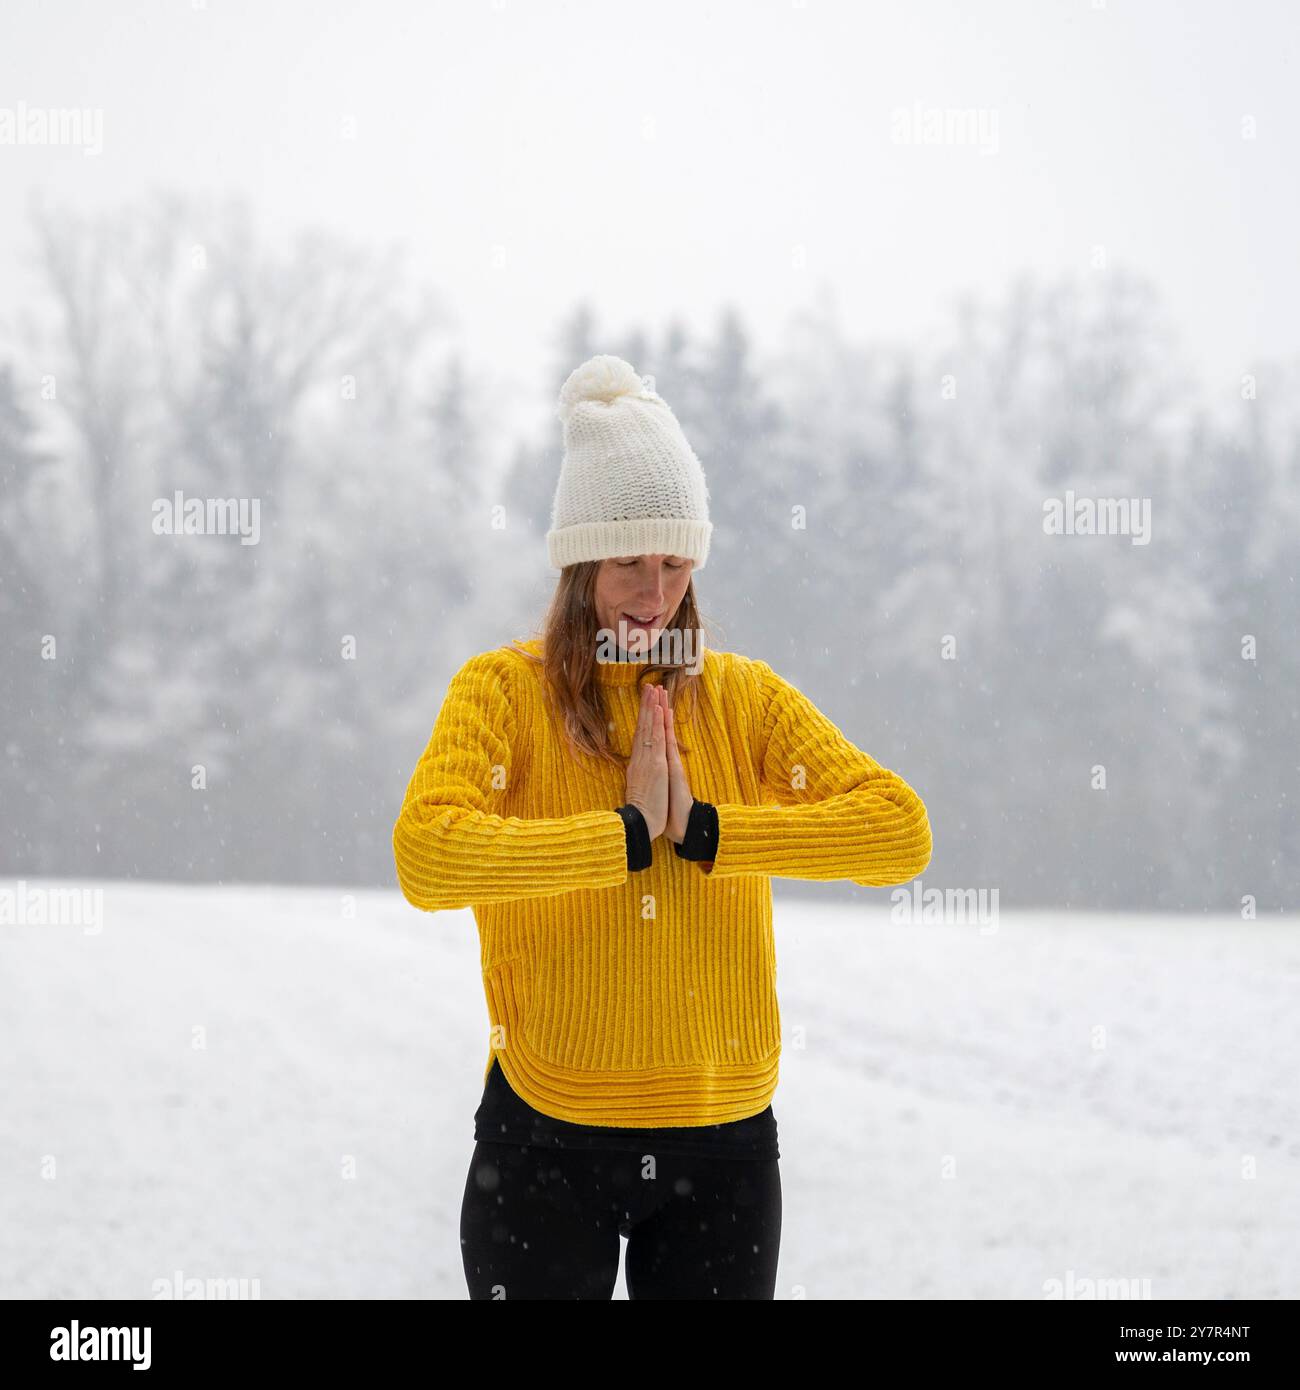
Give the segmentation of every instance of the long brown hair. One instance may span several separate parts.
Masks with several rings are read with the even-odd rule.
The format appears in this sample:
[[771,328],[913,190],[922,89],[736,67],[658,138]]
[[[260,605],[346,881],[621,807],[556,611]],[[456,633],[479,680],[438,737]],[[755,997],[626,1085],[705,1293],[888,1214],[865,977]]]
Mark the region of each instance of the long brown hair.
[[[543,648],[540,656],[515,644],[512,649],[542,668],[544,686],[554,709],[559,713],[567,738],[576,750],[623,765],[631,753],[615,751],[610,741],[610,723],[597,673],[596,652],[600,628],[593,597],[602,560],[581,562],[563,568],[540,631],[534,634]],[[690,708],[684,721],[688,724],[696,703],[698,674],[680,664],[651,659],[644,663],[637,676],[638,689],[651,672],[660,672],[674,715],[674,734],[680,751],[689,751],[678,719],[679,695],[689,695]],[[692,575],[676,612],[668,619],[660,653],[687,652],[686,644],[675,647],[672,632],[692,632],[707,644]]]

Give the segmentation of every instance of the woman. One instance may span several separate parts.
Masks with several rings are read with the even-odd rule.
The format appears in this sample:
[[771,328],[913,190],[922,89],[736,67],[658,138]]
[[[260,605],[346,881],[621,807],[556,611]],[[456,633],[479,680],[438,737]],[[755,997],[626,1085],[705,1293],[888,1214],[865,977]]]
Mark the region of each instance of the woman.
[[761,660],[704,648],[692,574],[705,566],[711,533],[703,471],[666,402],[624,360],[599,355],[572,372],[559,396],[566,443],[547,551],[561,578],[540,637],[474,656],[458,670],[406,793],[393,836],[398,879],[406,899],[423,910],[474,908],[492,1036],[461,1216],[462,1255],[471,1298],[610,1298],[624,1235],[629,1298],[773,1298],[781,1224],[779,1154],[772,1105],[781,1048],[769,878],[844,879],[872,887],[908,882],[930,862],[931,836],[925,805],[903,780],[853,745],[812,703]]

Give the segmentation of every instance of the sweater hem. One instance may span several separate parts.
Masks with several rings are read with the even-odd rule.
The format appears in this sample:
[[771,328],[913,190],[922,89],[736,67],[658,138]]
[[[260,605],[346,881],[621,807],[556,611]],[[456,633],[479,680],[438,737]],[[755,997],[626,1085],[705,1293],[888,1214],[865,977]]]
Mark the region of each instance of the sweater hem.
[[577,1124],[614,1128],[700,1127],[746,1119],[761,1113],[772,1101],[778,1081],[780,1044],[765,1058],[742,1067],[702,1064],[698,1061],[672,1066],[595,1071],[568,1067],[547,1060],[534,1051],[526,1038],[524,1012],[508,961],[485,977],[494,1033],[505,1041],[494,1053],[510,1086],[530,1106],[550,1118]]

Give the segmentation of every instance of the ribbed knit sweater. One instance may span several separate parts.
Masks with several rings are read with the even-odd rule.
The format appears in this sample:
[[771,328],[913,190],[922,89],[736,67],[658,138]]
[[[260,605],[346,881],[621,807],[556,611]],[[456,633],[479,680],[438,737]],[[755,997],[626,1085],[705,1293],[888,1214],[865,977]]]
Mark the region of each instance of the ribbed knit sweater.
[[[776,1089],[781,1042],[770,877],[849,881],[869,887],[908,882],[929,864],[932,842],[926,808],[913,788],[849,741],[809,699],[760,660],[706,648],[694,716],[675,720],[683,768],[693,796],[716,807],[719,840],[712,866],[680,858],[665,836],[654,840],[651,867],[631,873],[621,807],[626,801],[625,768],[572,751],[541,687],[541,670],[506,646],[473,656],[455,673],[393,830],[398,883],[410,904],[431,911],[472,907],[479,929],[482,976],[492,1033],[484,1080],[495,1054],[513,1090],[541,1113],[573,1123],[633,1127],[710,1125],[746,1118],[767,1108]],[[615,750],[628,755],[638,711],[642,661],[596,664]]]

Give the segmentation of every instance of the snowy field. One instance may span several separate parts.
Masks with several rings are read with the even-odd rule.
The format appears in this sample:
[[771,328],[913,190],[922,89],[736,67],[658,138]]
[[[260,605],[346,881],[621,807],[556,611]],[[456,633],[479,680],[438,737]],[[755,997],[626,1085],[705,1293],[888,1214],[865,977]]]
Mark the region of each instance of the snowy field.
[[[1003,912],[996,929],[891,924],[885,894],[857,907],[789,896],[777,885],[779,980],[785,1047],[774,1107],[781,1135],[784,1220],[777,1297],[1042,1299],[1048,1281],[1147,1280],[1151,1298],[1300,1297],[1300,940],[1286,924],[1207,918]],[[392,893],[103,883],[103,897],[103,931],[24,924],[0,927],[0,1297],[149,1298],[159,1278],[257,1279],[261,1298],[465,1298],[457,1226],[488,1039],[472,914],[420,914]]]

